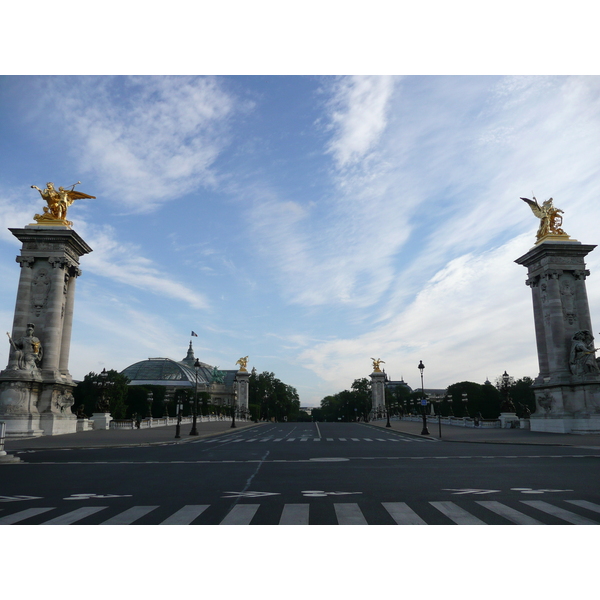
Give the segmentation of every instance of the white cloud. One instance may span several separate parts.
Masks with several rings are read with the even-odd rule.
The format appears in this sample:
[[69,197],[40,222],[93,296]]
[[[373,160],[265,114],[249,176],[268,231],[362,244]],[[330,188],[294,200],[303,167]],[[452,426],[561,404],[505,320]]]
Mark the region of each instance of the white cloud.
[[336,91],[330,101],[330,113],[331,127],[334,131],[334,135],[328,146],[328,151],[332,153],[339,167],[351,165],[365,158],[369,151],[373,149],[386,126],[388,105],[393,91],[394,79],[388,76],[352,76],[338,79]]
[[46,82],[45,97],[61,128],[67,132],[70,148],[81,169],[92,174],[102,182],[102,195],[129,210],[147,211],[162,203],[174,200],[200,186],[213,186],[218,179],[213,167],[216,159],[229,142],[228,123],[234,113],[250,106],[239,103],[224,90],[218,79],[185,77],[118,77],[114,78],[79,78],[75,81],[62,78],[52,78]]

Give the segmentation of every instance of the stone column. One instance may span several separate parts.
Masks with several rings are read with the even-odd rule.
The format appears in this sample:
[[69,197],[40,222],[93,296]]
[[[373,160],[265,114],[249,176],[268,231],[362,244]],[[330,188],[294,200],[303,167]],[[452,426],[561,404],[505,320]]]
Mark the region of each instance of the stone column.
[[372,413],[377,415],[378,411],[385,413],[385,384],[386,374],[380,371],[375,371],[369,376],[371,377],[372,397]]
[[28,324],[34,324],[33,336],[41,343],[40,357],[26,367],[16,361],[16,353],[12,347],[8,366],[0,375],[0,420],[6,420],[8,437],[23,436],[50,435],[75,432],[77,419],[71,410],[74,384],[68,370],[68,360],[73,314],[75,276],[79,274],[79,258],[93,250],[68,226],[29,225],[23,229],[9,229],[23,244],[17,260],[21,265],[21,274],[17,296],[12,336],[17,346],[25,336]]
[[249,380],[250,374],[245,369],[237,372],[234,384],[237,390],[237,406],[239,410],[248,411],[249,395]]
[[[600,370],[593,353],[581,354],[579,340],[584,338],[588,348],[593,348],[592,327],[584,278],[590,273],[585,268],[584,258],[597,246],[582,244],[576,240],[565,241],[542,241],[515,262],[528,268],[527,284],[532,288],[535,329],[540,372],[533,386],[536,397],[536,410],[530,420],[530,430],[563,433],[577,433],[600,432]],[[583,357],[582,361],[576,360],[576,356]]]

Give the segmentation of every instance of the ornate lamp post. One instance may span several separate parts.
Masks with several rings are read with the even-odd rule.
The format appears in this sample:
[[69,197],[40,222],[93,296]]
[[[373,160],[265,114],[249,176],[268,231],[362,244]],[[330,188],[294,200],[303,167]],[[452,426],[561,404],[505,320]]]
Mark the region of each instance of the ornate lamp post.
[[464,407],[464,411],[463,415],[464,419],[469,417],[468,407],[467,402],[468,404],[468,394],[466,393],[462,393],[462,400]]
[[233,393],[232,410],[232,423],[230,427],[231,428],[236,428],[235,420],[235,416],[237,401],[237,389],[234,389]]
[[195,390],[193,410],[193,417],[192,428],[189,435],[198,435],[197,426],[197,413],[198,405],[197,401],[198,397],[198,379],[200,366],[199,359],[196,359],[194,366],[195,374]]
[[152,411],[153,397],[153,393],[151,390],[147,395],[147,400],[148,408],[147,417],[151,419],[152,417]]
[[429,435],[429,432],[427,428],[426,404],[426,400],[424,392],[423,376],[423,372],[425,367],[421,360],[417,368],[420,370],[421,377],[422,391],[422,401],[421,399],[422,407],[423,428],[421,434],[422,435]]
[[180,432],[182,416],[183,406],[183,395],[180,390],[180,393],[176,397],[176,415],[177,419],[176,428],[176,432],[175,437],[176,439],[181,437]]

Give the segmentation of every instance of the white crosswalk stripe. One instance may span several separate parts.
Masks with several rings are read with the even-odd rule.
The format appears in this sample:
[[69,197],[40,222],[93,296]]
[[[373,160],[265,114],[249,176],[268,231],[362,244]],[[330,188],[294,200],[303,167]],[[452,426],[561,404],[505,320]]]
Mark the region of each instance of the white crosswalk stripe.
[[[502,502],[486,500],[473,500],[471,504],[479,506],[479,514],[484,508],[497,516],[490,521],[497,524],[499,516],[508,523],[520,525],[543,524],[543,514],[549,515],[566,523],[588,525],[600,523],[587,517],[563,508],[557,504],[537,500],[517,501],[540,513],[535,514],[536,518]],[[411,507],[407,502],[382,502],[381,506],[397,525],[426,525],[426,511],[422,511],[423,503],[416,503]],[[461,506],[451,501],[430,501],[429,504],[445,516],[450,522],[461,525],[477,525],[488,524],[485,515],[476,516],[464,507],[467,501],[461,501]],[[331,516],[339,525],[365,525],[369,524],[358,503],[339,502],[333,504],[335,517]],[[309,525],[310,503],[285,503],[281,509],[278,524],[283,525]],[[261,504],[236,504],[219,523],[223,525],[250,525],[261,508]],[[133,524],[146,515],[150,515],[160,506],[133,506],[98,523],[104,525],[126,525]],[[198,505],[185,505],[157,525],[182,525],[191,524],[212,506],[210,504]],[[66,512],[41,523],[63,525],[74,524],[111,507],[107,506],[87,506]],[[40,507],[21,510],[0,518],[0,526],[22,523],[51,511],[57,511],[59,507]],[[600,514],[600,505],[584,500],[563,500],[574,507]],[[272,519],[273,506],[269,505],[261,514]],[[384,513],[380,510],[377,519],[379,524]],[[202,519],[208,522],[212,520],[210,516]]]
[[115,516],[110,518],[102,523],[105,525],[129,525],[157,508],[159,506],[134,506]]
[[256,513],[260,505],[258,504],[240,504],[235,506],[221,522],[220,525],[249,525],[252,519]]
[[597,523],[587,518],[572,512],[553,505],[544,501],[530,500],[532,501],[521,501],[522,503],[535,508],[549,514],[557,517],[569,523],[576,525],[592,525]]
[[283,510],[279,523],[281,525],[309,525],[309,504],[285,504]]
[[163,521],[160,525],[188,525],[210,506],[208,505],[187,505]]
[[426,525],[427,523],[420,517],[404,502],[395,502],[391,503],[382,503],[384,507],[392,517],[397,524],[402,525]]
[[461,525],[481,525],[485,523],[476,517],[452,502],[446,501],[441,502],[431,502],[429,503],[455,523]]
[[358,505],[354,503],[335,503],[334,507],[339,525],[366,525],[368,524]]
[[475,501],[480,505],[488,509],[505,518],[514,524],[525,525],[541,525],[541,522],[529,516],[499,502],[495,501]]

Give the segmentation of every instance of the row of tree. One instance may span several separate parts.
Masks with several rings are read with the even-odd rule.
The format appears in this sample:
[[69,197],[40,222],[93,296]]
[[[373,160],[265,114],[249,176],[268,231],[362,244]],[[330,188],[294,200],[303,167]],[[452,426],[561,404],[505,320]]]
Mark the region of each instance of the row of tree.
[[284,383],[275,377],[274,373],[265,371],[259,375],[254,367],[249,378],[249,409],[253,420],[280,421],[294,421],[307,419],[308,415],[300,411],[300,402],[297,389]]
[[[166,386],[128,386],[130,379],[114,370],[106,371],[106,378],[95,372],[88,373],[75,389],[73,393],[75,400],[73,411],[82,413],[88,416],[97,411],[98,402],[104,398],[108,410],[114,419],[121,419],[151,416],[155,418],[176,415],[176,406],[178,402],[183,405],[183,417],[192,414],[195,395],[194,389],[190,388],[177,390],[172,398],[166,397]],[[249,378],[249,405],[250,417],[255,420],[296,420],[309,417],[305,413],[301,413],[299,397],[296,389],[282,382],[271,372],[258,373],[253,369]],[[231,408],[213,404],[208,392],[198,392],[198,410],[200,414],[229,414]]]
[[[486,419],[496,419],[501,412],[514,410],[518,416],[527,416],[535,410],[535,397],[531,387],[534,380],[528,377],[516,380],[509,378],[505,381],[503,377],[498,377],[495,386],[489,383],[481,384],[466,381],[453,384],[448,387],[445,394],[435,406],[435,411],[443,416],[468,416]],[[319,408],[313,409],[312,416],[317,421],[365,421],[369,419],[372,406],[371,383],[367,378],[354,380],[350,390],[346,390],[322,399]],[[386,408],[391,415],[422,414],[421,400],[423,396],[421,390],[412,391],[406,386],[386,388]]]

